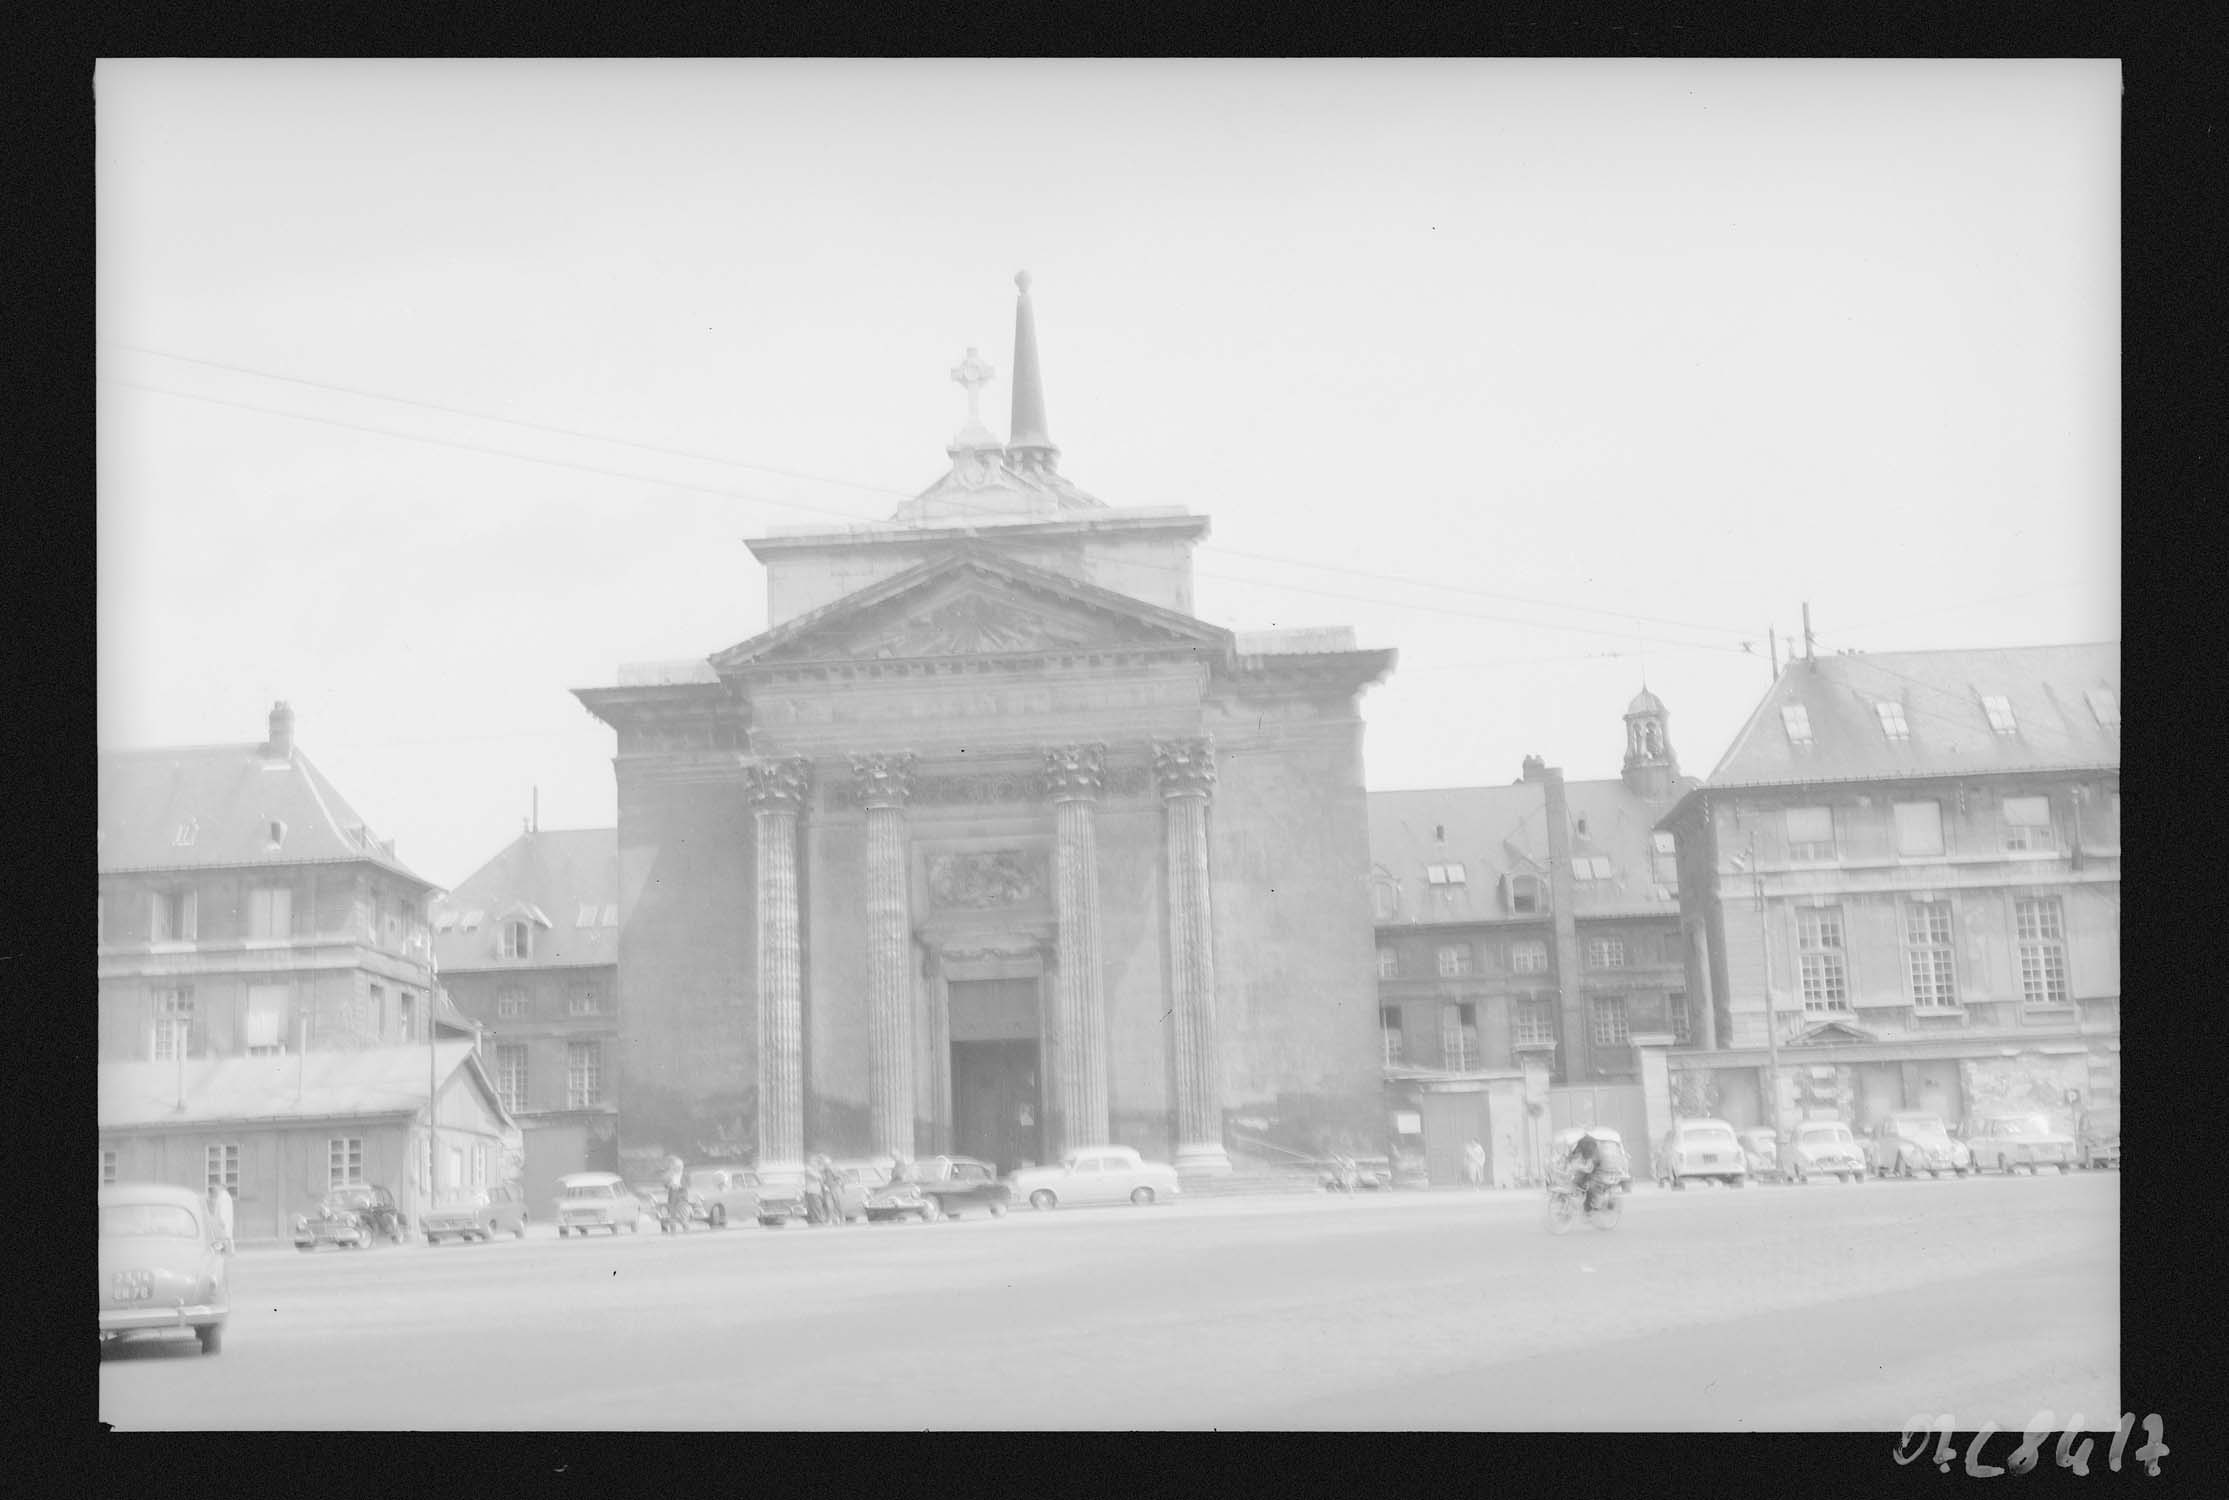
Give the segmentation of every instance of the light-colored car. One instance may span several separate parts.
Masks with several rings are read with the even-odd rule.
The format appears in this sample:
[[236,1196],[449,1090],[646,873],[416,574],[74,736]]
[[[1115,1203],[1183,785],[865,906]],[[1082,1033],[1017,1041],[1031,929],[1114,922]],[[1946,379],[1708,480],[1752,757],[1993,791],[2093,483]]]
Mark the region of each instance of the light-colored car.
[[2054,1128],[2042,1112],[2029,1113],[1978,1116],[1969,1121],[1965,1142],[1972,1153],[1974,1170],[1994,1169],[2007,1172],[2024,1168],[2032,1175],[2049,1166],[2063,1174],[2072,1172],[2077,1147],[2073,1137]]
[[1136,1149],[1112,1145],[1079,1148],[1067,1153],[1057,1166],[1019,1168],[1007,1178],[1012,1197],[1042,1211],[1058,1207],[1129,1203],[1143,1207],[1179,1196],[1178,1176],[1172,1165],[1144,1161]]
[[1799,1184],[1818,1178],[1838,1177],[1845,1182],[1862,1182],[1866,1175],[1865,1159],[1857,1139],[1846,1124],[1838,1120],[1812,1120],[1798,1124],[1789,1147],[1789,1179]]
[[229,1308],[226,1258],[232,1249],[204,1198],[192,1190],[167,1184],[134,1183],[105,1186],[98,1191],[99,1340],[102,1352],[119,1339],[191,1330],[205,1355],[219,1353]]
[[1551,1159],[1558,1164],[1563,1163],[1578,1140],[1585,1135],[1592,1135],[1600,1148],[1601,1166],[1600,1173],[1604,1179],[1615,1183],[1622,1192],[1630,1193],[1632,1189],[1630,1162],[1620,1131],[1607,1126],[1594,1125],[1567,1127],[1556,1132],[1550,1143]]
[[689,1170],[686,1177],[692,1211],[715,1229],[726,1227],[729,1223],[750,1224],[759,1218],[760,1183],[756,1173],[746,1168],[731,1166],[706,1166]]
[[446,1238],[487,1241],[502,1233],[525,1238],[526,1207],[523,1195],[513,1183],[497,1183],[485,1189],[451,1193],[419,1215],[419,1226],[429,1245]]
[[616,1174],[602,1172],[570,1174],[559,1179],[556,1215],[560,1236],[585,1235],[596,1229],[604,1229],[615,1235],[623,1228],[631,1233],[639,1231],[639,1219],[652,1212]]
[[1948,1173],[1964,1175],[1972,1169],[1971,1156],[1962,1144],[1952,1139],[1940,1116],[1930,1111],[1897,1111],[1876,1124],[1871,1138],[1873,1167],[1877,1175],[1911,1178],[1923,1173],[1937,1178]]
[[1729,1187],[1744,1187],[1748,1182],[1748,1167],[1742,1145],[1730,1123],[1716,1118],[1677,1118],[1658,1147],[1654,1168],[1657,1184],[1681,1190],[1691,1181],[1719,1181]]
[[2096,1108],[2083,1112],[2077,1123],[2077,1163],[2086,1169],[2109,1167],[2119,1168],[2121,1161],[2120,1137],[2121,1131],[2120,1109],[2115,1106]]

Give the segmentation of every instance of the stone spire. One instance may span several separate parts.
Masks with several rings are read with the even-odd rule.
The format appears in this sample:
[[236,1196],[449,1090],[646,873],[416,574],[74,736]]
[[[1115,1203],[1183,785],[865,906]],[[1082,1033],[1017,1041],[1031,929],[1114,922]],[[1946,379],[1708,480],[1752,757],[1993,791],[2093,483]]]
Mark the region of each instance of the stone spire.
[[1013,395],[1008,457],[1018,469],[1051,471],[1057,467],[1058,450],[1049,437],[1035,331],[1033,307],[1029,292],[1031,277],[1026,270],[1016,274],[1018,297],[1013,368]]

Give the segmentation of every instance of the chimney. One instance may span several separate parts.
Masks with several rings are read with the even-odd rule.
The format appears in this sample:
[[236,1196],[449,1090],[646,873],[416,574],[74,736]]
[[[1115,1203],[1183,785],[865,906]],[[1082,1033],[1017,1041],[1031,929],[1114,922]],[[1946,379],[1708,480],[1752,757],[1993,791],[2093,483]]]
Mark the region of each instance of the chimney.
[[264,748],[267,757],[274,759],[292,759],[294,712],[284,700],[275,703],[269,715],[269,736]]
[[1540,782],[1546,779],[1546,769],[1543,759],[1536,755],[1527,755],[1522,761],[1522,782]]

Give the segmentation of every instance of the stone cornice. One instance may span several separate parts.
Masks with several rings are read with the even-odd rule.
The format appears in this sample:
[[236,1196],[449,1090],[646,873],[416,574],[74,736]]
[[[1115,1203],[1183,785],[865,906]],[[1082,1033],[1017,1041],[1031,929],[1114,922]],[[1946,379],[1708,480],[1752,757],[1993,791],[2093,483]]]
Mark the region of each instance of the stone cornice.
[[1324,691],[1355,692],[1383,680],[1394,668],[1398,652],[1390,648],[1353,651],[1233,655],[1217,674],[1217,684],[1241,695],[1257,692]]
[[985,652],[960,656],[863,658],[833,657],[746,663],[729,669],[727,677],[743,689],[862,682],[950,679],[963,677],[1041,675],[1056,671],[1086,677],[1113,670],[1181,663],[1213,664],[1215,656],[1208,648],[1184,641],[1164,644],[1133,643],[1009,652]]

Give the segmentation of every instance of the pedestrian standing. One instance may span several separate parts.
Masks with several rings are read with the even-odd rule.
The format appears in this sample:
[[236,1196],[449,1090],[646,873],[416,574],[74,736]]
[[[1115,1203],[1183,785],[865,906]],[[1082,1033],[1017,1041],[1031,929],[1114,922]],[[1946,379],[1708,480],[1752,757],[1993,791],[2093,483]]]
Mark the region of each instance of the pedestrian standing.
[[208,1197],[213,1221],[229,1252],[234,1238],[234,1202],[231,1194],[222,1183],[213,1183],[209,1189]]
[[1484,1186],[1486,1159],[1485,1148],[1480,1141],[1473,1139],[1467,1143],[1464,1149],[1464,1169],[1466,1182],[1473,1187]]

